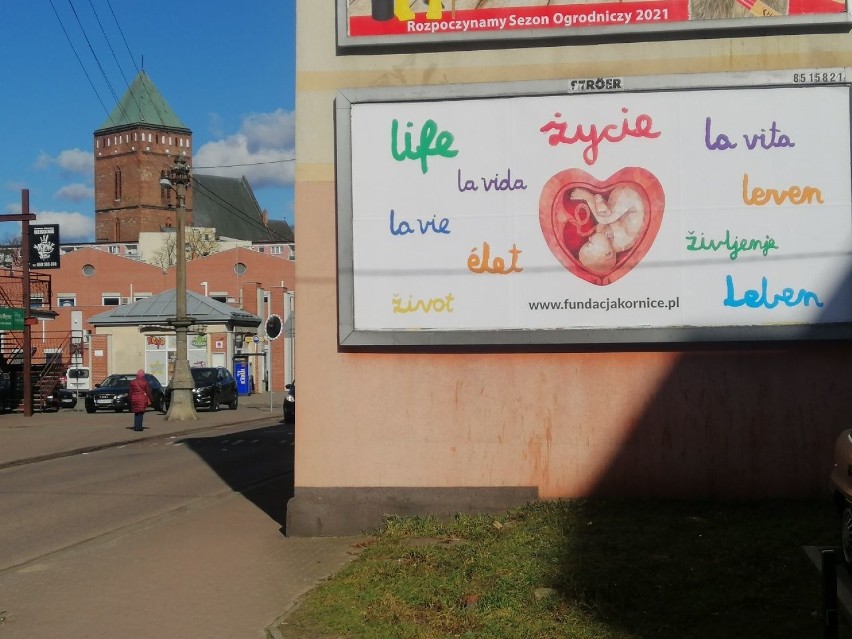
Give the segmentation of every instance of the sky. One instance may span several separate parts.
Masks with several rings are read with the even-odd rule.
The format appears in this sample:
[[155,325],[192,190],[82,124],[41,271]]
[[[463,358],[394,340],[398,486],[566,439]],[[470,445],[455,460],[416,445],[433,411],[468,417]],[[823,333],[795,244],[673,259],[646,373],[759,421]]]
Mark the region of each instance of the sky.
[[[255,0],[243,3],[232,0],[29,0],[4,2],[0,13],[0,84],[3,88],[0,104],[0,131],[4,153],[0,154],[0,215],[21,212],[22,190],[29,190],[30,212],[37,214],[36,224],[59,223],[61,243],[94,241],[93,138],[142,67],[178,118],[193,132],[193,163],[195,172],[247,178],[262,209],[268,210],[270,219],[293,221],[293,186],[295,123],[295,0]],[[20,233],[20,222],[7,222],[0,230],[0,244]]]

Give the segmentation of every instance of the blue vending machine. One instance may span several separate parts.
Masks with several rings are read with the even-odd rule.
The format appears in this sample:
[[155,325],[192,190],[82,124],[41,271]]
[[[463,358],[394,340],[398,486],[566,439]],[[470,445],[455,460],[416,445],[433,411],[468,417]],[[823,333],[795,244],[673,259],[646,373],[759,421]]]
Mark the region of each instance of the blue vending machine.
[[234,359],[234,376],[236,380],[238,395],[250,395],[250,385],[248,365],[247,359],[244,358],[240,359]]

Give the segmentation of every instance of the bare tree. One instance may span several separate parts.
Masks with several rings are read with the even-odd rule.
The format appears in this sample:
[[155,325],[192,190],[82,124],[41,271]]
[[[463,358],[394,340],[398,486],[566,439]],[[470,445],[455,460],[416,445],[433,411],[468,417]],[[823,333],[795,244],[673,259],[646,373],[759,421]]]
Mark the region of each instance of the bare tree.
[[[185,254],[188,261],[209,255],[218,252],[220,244],[211,233],[202,229],[190,227],[185,230]],[[176,233],[167,233],[164,238],[163,244],[152,256],[151,262],[165,270],[177,263]]]
[[5,268],[22,268],[22,243],[20,234],[7,233],[0,240],[0,267]]

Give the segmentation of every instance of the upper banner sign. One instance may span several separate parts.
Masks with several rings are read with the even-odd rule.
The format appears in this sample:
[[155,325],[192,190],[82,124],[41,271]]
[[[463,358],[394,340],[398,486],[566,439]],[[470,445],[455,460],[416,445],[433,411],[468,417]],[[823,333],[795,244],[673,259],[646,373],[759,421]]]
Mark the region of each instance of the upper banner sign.
[[580,0],[423,0],[338,0],[338,30],[341,46],[454,41],[547,38],[622,32],[745,28],[765,28],[769,26],[813,25],[849,22],[846,0],[655,0],[587,2]]

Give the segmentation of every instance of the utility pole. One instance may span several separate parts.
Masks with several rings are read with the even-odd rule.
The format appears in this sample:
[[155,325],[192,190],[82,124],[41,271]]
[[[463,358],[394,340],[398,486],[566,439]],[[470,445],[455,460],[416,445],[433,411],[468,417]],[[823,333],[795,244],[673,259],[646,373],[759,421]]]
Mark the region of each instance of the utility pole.
[[187,355],[188,329],[193,323],[193,318],[187,316],[185,227],[185,193],[190,184],[190,168],[182,156],[176,156],[172,167],[161,175],[160,184],[162,188],[175,190],[177,198],[176,271],[176,287],[175,292],[176,316],[168,322],[174,327],[176,338],[176,347],[173,377],[170,383],[172,387],[171,399],[165,420],[169,422],[182,421],[193,421],[198,419],[192,395],[193,383]]

